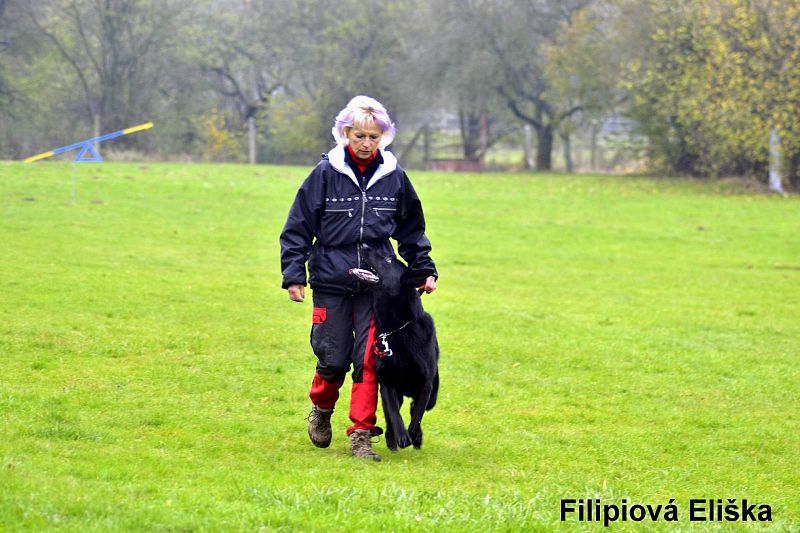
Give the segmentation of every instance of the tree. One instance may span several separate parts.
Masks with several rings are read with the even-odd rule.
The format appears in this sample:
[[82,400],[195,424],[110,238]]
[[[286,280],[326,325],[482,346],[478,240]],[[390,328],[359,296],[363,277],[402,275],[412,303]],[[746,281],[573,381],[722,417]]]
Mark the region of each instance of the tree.
[[632,113],[649,137],[654,156],[675,172],[699,175],[750,174],[767,177],[770,130],[779,130],[783,148],[789,162],[790,180],[797,185],[797,168],[791,164],[800,154],[800,74],[796,66],[800,57],[800,6],[788,0],[724,0],[713,4],[691,0],[665,4],[649,0],[627,5],[638,12],[639,27],[647,29],[640,35],[626,35],[624,39],[641,44],[632,48],[638,51],[627,72],[626,86],[632,93]]
[[[42,3],[37,0],[8,0],[3,2],[0,14],[0,157],[18,157],[40,148],[47,143],[48,126],[46,117],[49,111],[49,131],[58,130],[68,122],[59,115],[64,113],[64,109],[54,109],[52,98],[48,99],[45,95],[55,84],[43,79],[46,72],[51,81],[59,77],[58,65],[54,64],[47,48],[37,34],[24,13],[30,6]],[[36,132],[46,132],[38,136]]]
[[15,16],[19,6],[7,0],[0,0],[0,109],[9,104],[15,95],[8,77],[12,76],[13,68],[11,58],[18,52],[19,48],[16,42],[17,38],[21,36],[19,32],[20,28],[14,28],[14,22]]
[[84,109],[84,116],[93,123],[94,133],[98,134],[110,124],[112,128],[129,126],[132,121],[140,120],[150,106],[166,73],[167,64],[155,59],[169,49],[178,18],[191,4],[189,0],[70,0],[66,2],[49,2],[31,3],[26,11],[35,29],[53,45],[64,62],[70,67],[76,78]]
[[[0,62],[0,106],[4,100],[5,100],[11,96],[11,94],[8,83],[5,79],[5,73],[4,62]],[[4,15],[7,4],[7,0],[0,0],[0,28],[4,28]],[[7,40],[0,40],[0,57],[1,59],[6,52],[5,47],[8,47],[11,43]]]
[[416,1],[394,2],[367,2],[352,0],[320,3],[316,0],[297,0],[288,7],[275,14],[282,29],[280,40],[290,65],[283,94],[278,95],[284,108],[270,114],[269,135],[278,142],[297,135],[296,128],[314,125],[314,131],[305,131],[302,146],[295,145],[296,157],[302,160],[314,160],[331,145],[331,130],[333,117],[354,95],[367,94],[383,102],[394,116],[410,105],[418,106],[420,102],[418,89],[408,74],[414,66],[406,60],[414,44],[414,31],[410,25]]
[[464,23],[460,5],[449,3],[423,3],[415,12],[416,19],[413,25],[416,37],[412,55],[414,69],[408,74],[417,80],[416,87],[428,96],[427,107],[439,106],[457,114],[463,156],[465,160],[481,161],[490,147],[513,131],[519,131],[516,119],[503,112],[502,105],[492,84],[488,83],[492,75],[494,58],[490,52],[476,44],[474,28]]
[[490,2],[483,0],[459,0],[458,11],[464,23],[470,27],[476,37],[476,45],[484,48],[492,54],[495,67],[487,79],[517,118],[535,129],[537,140],[536,167],[543,171],[551,168],[554,135],[564,123],[583,108],[583,102],[572,102],[565,105],[554,92],[548,75],[546,50],[548,46],[558,46],[557,38],[564,25],[569,25],[577,14],[591,4],[591,0],[571,0],[564,2],[549,0],[526,2],[515,0],[501,0]]
[[567,173],[574,172],[571,149],[571,137],[574,132],[590,123],[600,123],[626,100],[627,96],[619,87],[618,77],[621,68],[620,63],[622,55],[614,38],[614,22],[618,12],[607,2],[594,2],[563,21],[559,30],[550,42],[543,44],[544,74],[549,86],[548,97],[555,108],[573,111],[562,115],[558,124],[557,133],[561,141]]
[[290,60],[282,43],[287,31],[281,24],[281,13],[292,8],[290,4],[276,0],[257,2],[224,1],[213,4],[203,13],[204,31],[198,33],[197,48],[203,52],[195,55],[202,71],[208,75],[215,91],[231,101],[238,114],[238,125],[248,127],[248,158],[251,164],[257,161],[258,119],[265,115],[270,98],[279,89],[286,86],[286,78]]

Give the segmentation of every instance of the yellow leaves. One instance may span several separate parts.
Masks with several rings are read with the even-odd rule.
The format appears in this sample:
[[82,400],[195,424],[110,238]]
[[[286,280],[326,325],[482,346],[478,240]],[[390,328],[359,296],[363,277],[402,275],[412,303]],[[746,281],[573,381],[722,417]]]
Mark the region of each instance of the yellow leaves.
[[200,120],[198,136],[201,144],[201,153],[204,161],[235,161],[239,159],[242,151],[240,144],[235,135],[226,129],[226,121],[224,115],[218,111],[213,111]]
[[787,0],[719,0],[715,2],[692,0],[681,4],[681,9],[665,9],[658,11],[652,22],[655,26],[641,61],[628,69],[628,86],[638,93],[632,104],[646,107],[639,112],[642,117],[672,117],[674,128],[689,145],[690,151],[699,155],[705,168],[724,168],[727,161],[744,160],[764,162],[769,129],[776,123],[782,124],[785,132],[782,136],[787,154],[800,153],[800,3]]

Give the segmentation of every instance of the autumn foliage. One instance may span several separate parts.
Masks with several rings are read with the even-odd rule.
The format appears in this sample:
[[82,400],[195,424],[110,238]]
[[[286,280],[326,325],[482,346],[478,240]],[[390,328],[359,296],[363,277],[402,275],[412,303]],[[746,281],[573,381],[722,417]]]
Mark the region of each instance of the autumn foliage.
[[769,135],[772,127],[779,132],[784,158],[784,174],[794,187],[800,183],[800,4],[790,0],[720,0],[716,2],[682,1],[667,3],[649,0],[627,12],[628,22],[634,13],[648,22],[635,26],[643,43],[630,57],[625,69],[624,87],[631,92],[633,113],[651,140],[651,156],[675,172],[698,175],[751,174],[766,177]]

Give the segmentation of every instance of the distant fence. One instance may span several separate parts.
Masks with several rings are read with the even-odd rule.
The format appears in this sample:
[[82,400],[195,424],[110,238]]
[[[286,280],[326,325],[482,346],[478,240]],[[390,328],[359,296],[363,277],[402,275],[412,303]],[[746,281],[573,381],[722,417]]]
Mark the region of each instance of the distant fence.
[[[493,142],[481,159],[464,159],[461,141],[461,135],[457,125],[452,121],[441,121],[435,125],[420,125],[414,128],[402,129],[391,148],[405,167],[454,172],[479,172],[483,170],[523,170],[532,168],[536,142],[535,135],[521,127],[508,129],[506,134]],[[630,121],[612,116],[604,121],[597,121],[575,130],[570,137],[568,152],[558,134],[553,138],[552,170],[565,171],[571,166],[574,172],[622,173],[641,170],[644,164],[645,140],[633,133],[635,127]],[[530,140],[530,149],[526,151],[526,135]]]
[[430,169],[435,171],[458,172],[480,172],[482,169],[480,162],[475,160],[457,159],[433,159],[429,161]]

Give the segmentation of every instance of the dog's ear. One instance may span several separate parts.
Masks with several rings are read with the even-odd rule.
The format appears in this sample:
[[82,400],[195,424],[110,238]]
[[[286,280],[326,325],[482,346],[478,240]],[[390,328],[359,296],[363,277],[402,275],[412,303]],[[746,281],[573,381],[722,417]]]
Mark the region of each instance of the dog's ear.
[[348,270],[348,274],[353,277],[360,282],[369,285],[377,285],[380,281],[380,277],[368,270],[357,268],[352,268]]

